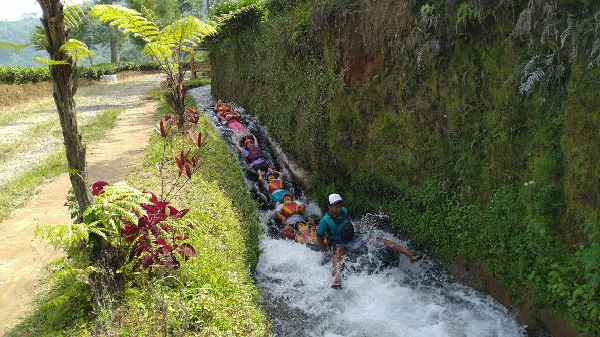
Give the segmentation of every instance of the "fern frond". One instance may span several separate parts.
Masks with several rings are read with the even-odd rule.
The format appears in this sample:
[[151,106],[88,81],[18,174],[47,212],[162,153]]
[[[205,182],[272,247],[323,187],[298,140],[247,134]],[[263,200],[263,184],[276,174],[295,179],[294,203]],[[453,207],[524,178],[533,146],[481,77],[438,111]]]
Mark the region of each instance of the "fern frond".
[[[85,14],[82,8],[77,4],[70,1],[65,1],[65,7],[63,11],[65,23],[66,28],[77,28],[80,22],[82,22],[82,18]],[[82,5],[85,4],[88,8],[91,7],[88,1],[83,1]]]
[[593,56],[590,62],[588,64],[588,68],[591,68],[596,64],[600,65],[600,54],[594,58]]
[[116,5],[104,5],[100,4],[93,7],[89,14],[92,17],[97,17],[100,22],[109,22],[111,26],[115,26],[125,34],[130,33],[136,37],[140,38],[147,43],[153,42],[159,34],[159,30],[154,21],[148,19],[135,10]]
[[38,57],[33,57],[32,59],[36,62],[49,66],[50,65],[70,65],[70,63],[66,61],[57,61],[49,60]]
[[572,22],[571,16],[570,13],[567,20],[568,24],[567,28],[561,33],[560,43],[561,41],[561,47],[563,47],[566,40],[570,35],[571,33],[573,23]]
[[555,57],[556,56],[555,53],[551,53],[547,55],[546,56],[544,62],[544,66],[546,67],[550,67],[553,66]]
[[216,32],[216,28],[212,25],[188,15],[188,16],[174,22],[163,29],[160,36],[169,36],[176,37],[175,39],[178,43],[182,41],[187,41],[193,44],[193,41],[200,42],[203,38]]
[[523,73],[527,74],[528,73],[532,72],[532,71],[535,67],[536,62],[539,57],[539,55],[534,55],[525,65],[523,68]]
[[543,30],[540,37],[540,42],[541,44],[545,44],[549,38],[550,33],[553,28],[555,27],[555,23],[553,22],[551,22],[546,25]]
[[540,81],[543,77],[545,73],[542,69],[537,69],[536,71],[526,74],[527,78],[525,82],[520,85],[519,90],[520,93],[530,93],[533,89],[534,88],[536,83]]
[[95,55],[95,53],[89,49],[88,49],[86,44],[78,40],[74,39],[69,39],[65,44],[61,46],[60,50],[66,52],[73,57],[74,61],[77,61],[86,57]]
[[75,224],[60,224],[40,225],[35,228],[35,237],[40,238],[44,240],[48,240],[51,245],[56,249],[61,248],[67,250],[75,244],[82,242],[87,242],[89,239],[88,225],[84,223],[79,223]]
[[97,196],[95,204],[88,206],[82,214],[83,222],[88,224],[88,231],[98,235],[108,241],[115,237],[119,238],[119,231],[123,228],[125,223],[138,223],[138,217],[146,214],[145,209],[141,205],[149,202],[150,198],[150,194],[142,192],[124,183],[116,183],[116,184],[105,186],[101,193]]
[[225,13],[213,18],[214,22],[213,24],[216,26],[222,25],[233,19],[238,15],[258,8],[258,4],[253,4],[246,6],[236,9],[236,10]]
[[578,45],[575,39],[572,39],[571,46],[571,52],[569,56],[569,62],[573,63],[576,61],[579,50]]
[[15,51],[20,52],[30,45],[30,44],[23,45],[19,45],[5,42],[0,41],[0,51]]

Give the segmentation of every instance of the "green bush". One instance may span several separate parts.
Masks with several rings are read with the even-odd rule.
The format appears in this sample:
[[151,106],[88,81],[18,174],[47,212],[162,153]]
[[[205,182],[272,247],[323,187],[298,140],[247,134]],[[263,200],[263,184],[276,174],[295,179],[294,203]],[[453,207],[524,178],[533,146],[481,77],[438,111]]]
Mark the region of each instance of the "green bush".
[[215,6],[211,11],[211,16],[217,16],[227,14],[232,12],[236,12],[235,16],[228,19],[224,25],[220,26],[218,33],[211,38],[216,38],[228,36],[232,36],[247,28],[255,25],[260,22],[263,16],[263,10],[260,0],[241,0],[239,1],[228,1],[222,2]]
[[[103,75],[109,75],[124,71],[134,70],[145,71],[156,71],[160,70],[159,66],[153,62],[136,63],[132,62],[119,62],[115,63],[107,63],[86,67],[78,67],[80,77],[94,80],[101,79]],[[15,84],[38,83],[44,81],[48,81],[52,80],[48,67],[25,68],[16,66],[11,66],[7,67],[0,67],[0,83],[5,84]]]
[[49,71],[47,67],[25,68],[20,67],[16,66],[10,66],[8,67],[0,67],[0,83],[7,84],[15,84],[36,83],[49,80],[51,79]]

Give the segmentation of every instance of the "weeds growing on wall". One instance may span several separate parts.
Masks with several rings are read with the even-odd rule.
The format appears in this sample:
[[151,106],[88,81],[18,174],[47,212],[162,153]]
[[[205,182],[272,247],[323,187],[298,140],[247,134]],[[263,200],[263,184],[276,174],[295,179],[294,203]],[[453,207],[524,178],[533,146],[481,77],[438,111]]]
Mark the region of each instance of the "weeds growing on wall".
[[[598,7],[586,1],[552,2],[475,1],[452,3],[439,1],[411,8],[392,1],[297,1],[284,4],[280,1],[266,1],[269,16],[235,35],[215,36],[211,43],[211,65],[216,69],[212,89],[219,96],[238,103],[257,116],[295,161],[310,172],[309,195],[322,204],[330,192],[341,192],[354,213],[382,211],[392,216],[396,225],[446,260],[461,256],[477,261],[517,296],[526,296],[541,307],[547,307],[582,332],[597,336],[600,323],[598,294],[592,288],[597,284],[598,238],[597,184],[598,160],[593,146],[598,140],[598,123],[597,69],[585,68],[597,61]],[[382,17],[408,18],[384,29],[372,23]]]

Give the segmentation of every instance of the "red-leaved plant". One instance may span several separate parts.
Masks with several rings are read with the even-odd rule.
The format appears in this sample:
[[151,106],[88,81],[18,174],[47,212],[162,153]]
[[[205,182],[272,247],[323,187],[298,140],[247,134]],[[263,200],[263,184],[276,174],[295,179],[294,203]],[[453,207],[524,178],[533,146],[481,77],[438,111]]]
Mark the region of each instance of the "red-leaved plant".
[[[203,137],[201,132],[195,132],[190,129],[186,130],[193,145],[186,151],[180,148],[176,148],[172,147],[173,142],[170,133],[174,125],[173,119],[170,115],[166,115],[158,124],[155,129],[163,139],[163,153],[161,161],[156,164],[159,171],[161,179],[161,189],[160,198],[163,200],[168,200],[181,191],[187,182],[197,170],[207,162],[205,161],[200,161],[202,150],[206,143],[207,135]],[[177,168],[175,173],[171,172],[167,169],[167,149],[171,147],[172,157]],[[188,120],[194,124],[198,122],[199,115],[196,109],[190,108],[187,114]],[[187,180],[181,180],[184,176],[188,178]]]
[[187,110],[186,117],[187,121],[188,121],[193,124],[197,124],[199,120],[199,113],[196,109],[192,107]]
[[[161,201],[152,193],[142,193],[150,196],[147,203],[142,203],[136,206],[126,202],[133,193],[123,192],[127,190],[114,185],[114,190],[105,193],[105,187],[110,185],[104,181],[98,181],[92,185],[93,194],[102,200],[102,206],[96,210],[104,210],[100,212],[90,212],[96,221],[100,219],[99,223],[113,222],[102,216],[107,214],[108,208],[114,211],[107,215],[113,218],[118,217],[120,225],[115,228],[116,232],[104,227],[106,239],[117,235],[123,240],[109,240],[118,246],[127,247],[129,252],[128,261],[133,264],[134,269],[140,266],[145,270],[153,266],[160,266],[172,269],[179,267],[178,256],[186,260],[197,255],[195,249],[186,241],[190,235],[186,231],[193,229],[192,225],[184,225],[168,220],[173,219],[180,219],[188,213],[189,209],[178,210],[165,201]],[[126,213],[117,211],[111,206],[125,207]],[[118,199],[109,206],[108,201],[114,198]],[[133,216],[122,216],[127,213]]]
[[[181,256],[186,260],[190,257],[196,256],[196,251],[189,243],[183,242],[188,239],[188,233],[178,233],[177,230],[170,226],[165,222],[169,219],[181,219],[190,209],[186,209],[179,211],[170,205],[165,201],[159,201],[157,197],[152,193],[151,204],[146,204],[140,205],[145,209],[147,213],[139,217],[137,224],[130,223],[126,223],[120,234],[127,242],[131,243],[132,247],[129,257],[129,261],[133,261],[141,257],[141,265],[145,270],[153,265],[162,266],[172,268],[176,268],[180,265],[176,256]],[[193,229],[193,225],[188,225],[189,229]]]

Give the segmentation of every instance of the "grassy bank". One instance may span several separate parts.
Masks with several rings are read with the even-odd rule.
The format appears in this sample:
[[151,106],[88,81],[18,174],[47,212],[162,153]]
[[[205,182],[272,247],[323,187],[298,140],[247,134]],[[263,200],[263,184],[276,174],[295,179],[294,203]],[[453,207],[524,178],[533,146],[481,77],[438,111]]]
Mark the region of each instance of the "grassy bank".
[[[237,159],[219,137],[209,136],[201,158],[206,162],[179,193],[169,202],[178,209],[190,209],[180,223],[193,226],[186,241],[195,248],[197,256],[181,262],[176,270],[158,270],[124,269],[125,289],[118,294],[110,310],[98,310],[92,302],[92,295],[87,284],[89,270],[69,259],[58,260],[49,267],[50,272],[44,281],[45,289],[36,299],[35,309],[14,328],[6,336],[54,336],[58,335],[79,336],[108,335],[131,336],[267,336],[270,327],[259,303],[260,295],[251,277],[258,258],[258,237],[260,229],[256,215],[257,205],[250,197]],[[127,179],[130,186],[160,195],[162,183],[155,166],[163,154],[163,140],[157,133],[153,133],[139,169]],[[194,132],[217,134],[210,122],[201,115]],[[172,109],[162,100],[159,106],[159,115],[165,115]],[[176,134],[173,144],[185,144],[188,134]],[[177,168],[171,163],[164,167],[169,170]]]
[[[179,208],[189,208],[190,212],[184,218],[195,226],[191,241],[199,256],[186,262],[176,274],[168,277],[150,277],[130,287],[124,292],[125,298],[117,312],[125,323],[120,326],[121,333],[143,331],[146,336],[161,335],[168,330],[167,335],[184,335],[195,334],[217,336],[262,336],[267,334],[267,321],[258,304],[259,295],[251,276],[258,259],[258,242],[259,228],[256,216],[257,205],[250,197],[237,158],[233,155],[224,141],[216,136],[210,136],[202,160],[208,161],[193,178],[190,185],[173,203]],[[155,165],[162,151],[162,140],[156,132],[150,142],[141,170],[131,177],[130,183],[139,188],[158,192],[160,188]],[[201,114],[198,130],[213,135],[217,134],[209,121]],[[168,106],[162,105],[162,114],[167,113]]]

